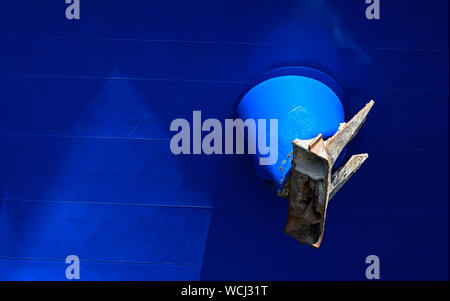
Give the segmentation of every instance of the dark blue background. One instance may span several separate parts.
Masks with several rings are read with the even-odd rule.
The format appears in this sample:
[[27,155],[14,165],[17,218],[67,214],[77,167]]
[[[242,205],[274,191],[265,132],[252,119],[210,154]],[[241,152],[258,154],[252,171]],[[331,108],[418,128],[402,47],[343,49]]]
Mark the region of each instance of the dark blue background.
[[[374,254],[380,256],[382,280],[448,279],[449,267],[449,84],[448,0],[381,0],[381,20],[366,20],[364,0],[279,1],[271,0],[186,1],[110,0],[81,1],[81,20],[65,20],[65,0],[0,0],[0,280],[47,279],[65,280],[65,257],[73,253],[81,258],[81,280],[364,280],[366,255]],[[285,65],[311,66],[326,72],[342,84],[346,97],[343,104],[348,119],[372,98],[377,102],[367,121],[349,149],[349,153],[368,152],[371,156],[361,169],[330,202],[323,245],[318,250],[303,245],[283,233],[288,208],[287,201],[277,197],[257,179],[247,156],[173,156],[169,148],[169,123],[176,118],[191,118],[193,110],[202,110],[204,118],[229,118],[234,116],[234,109],[251,79],[266,71]]]

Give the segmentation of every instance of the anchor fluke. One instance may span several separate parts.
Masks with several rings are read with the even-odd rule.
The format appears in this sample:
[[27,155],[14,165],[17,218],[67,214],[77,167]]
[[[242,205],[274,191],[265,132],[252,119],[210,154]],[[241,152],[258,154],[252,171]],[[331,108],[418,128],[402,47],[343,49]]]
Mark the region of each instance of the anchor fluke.
[[342,123],[337,133],[325,141],[321,134],[312,139],[304,140],[296,139],[292,142],[293,148],[293,156],[291,174],[285,190],[284,196],[289,197],[289,212],[285,232],[299,241],[318,248],[322,242],[327,206],[329,201],[361,166],[368,157],[368,154],[360,154],[352,156],[349,160],[332,174],[333,167],[339,155],[347,144],[355,137],[374,104],[373,99],[347,123]]

